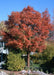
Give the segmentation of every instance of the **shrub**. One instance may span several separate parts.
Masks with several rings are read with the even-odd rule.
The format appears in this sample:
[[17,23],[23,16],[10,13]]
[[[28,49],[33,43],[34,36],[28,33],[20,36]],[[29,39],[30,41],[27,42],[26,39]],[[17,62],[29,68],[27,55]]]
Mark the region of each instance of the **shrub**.
[[25,63],[24,59],[21,58],[21,54],[15,54],[13,53],[11,51],[7,57],[8,61],[7,62],[7,69],[13,71],[18,71],[24,69],[25,65]]

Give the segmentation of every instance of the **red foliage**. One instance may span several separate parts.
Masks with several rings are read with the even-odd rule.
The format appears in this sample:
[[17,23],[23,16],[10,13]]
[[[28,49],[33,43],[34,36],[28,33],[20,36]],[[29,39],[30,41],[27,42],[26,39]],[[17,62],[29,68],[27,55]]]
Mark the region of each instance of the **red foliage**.
[[49,31],[50,31],[52,27],[51,28],[50,18],[47,10],[42,13],[42,14],[34,10],[32,7],[28,6],[28,7],[23,9],[22,12],[12,12],[10,16],[9,17],[8,21],[7,21],[9,32],[5,33],[4,38],[5,38],[7,42],[7,46],[10,46],[16,48],[20,48],[21,50],[25,50],[29,52],[38,50],[39,51],[41,52],[44,48],[45,50],[45,43],[44,43],[46,38],[48,37]]

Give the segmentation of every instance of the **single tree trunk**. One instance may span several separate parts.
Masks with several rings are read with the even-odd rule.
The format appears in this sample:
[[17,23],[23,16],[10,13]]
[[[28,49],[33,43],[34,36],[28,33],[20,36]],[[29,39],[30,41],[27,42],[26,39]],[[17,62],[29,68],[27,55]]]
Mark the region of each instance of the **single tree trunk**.
[[30,67],[30,52],[27,52],[27,66]]

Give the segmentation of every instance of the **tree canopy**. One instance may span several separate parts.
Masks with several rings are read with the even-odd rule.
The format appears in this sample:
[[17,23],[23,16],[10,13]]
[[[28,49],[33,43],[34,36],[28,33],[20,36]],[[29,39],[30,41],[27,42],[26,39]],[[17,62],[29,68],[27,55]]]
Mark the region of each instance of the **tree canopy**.
[[22,50],[24,50],[28,52],[29,53],[32,51],[36,51],[37,50],[41,52],[42,52],[43,49],[45,49],[45,40],[48,36],[50,30],[52,29],[50,21],[50,17],[48,12],[46,9],[41,15],[41,13],[33,9],[32,7],[28,6],[29,7],[25,8],[20,12],[12,12],[10,16],[9,14],[9,17],[7,18],[9,18],[7,22],[6,20],[6,23],[8,27],[9,32],[6,32],[4,36],[4,40],[5,38],[7,42],[7,46],[17,48],[15,49],[20,48]]

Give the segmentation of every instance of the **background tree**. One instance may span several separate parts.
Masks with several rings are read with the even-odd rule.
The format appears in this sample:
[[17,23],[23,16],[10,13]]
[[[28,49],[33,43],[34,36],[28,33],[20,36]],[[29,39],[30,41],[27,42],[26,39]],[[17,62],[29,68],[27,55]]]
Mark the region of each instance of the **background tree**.
[[43,51],[42,56],[42,62],[44,63],[49,61],[52,60],[53,56],[54,58],[54,43],[50,43],[52,44],[48,44],[46,50]]
[[3,35],[5,33],[3,32],[8,32],[7,28],[4,21],[1,21],[0,24],[0,35]]
[[42,59],[41,60],[42,64],[39,65],[42,67],[42,68],[45,73],[48,69],[49,74],[50,73],[53,73],[54,71],[54,64],[53,66],[54,62],[54,43],[49,42],[51,43],[50,44],[48,43],[46,50],[43,51],[42,55]]
[[3,20],[1,23],[0,21],[0,31],[6,31],[7,29],[5,24]]
[[30,59],[30,53],[31,51],[34,52],[37,50],[41,52],[45,49],[45,40],[48,36],[49,32],[51,29],[51,27],[50,18],[47,10],[45,10],[42,14],[39,12],[34,10],[32,7],[28,6],[29,7],[25,8],[20,12],[12,12],[10,16],[9,14],[9,18],[7,22],[6,23],[8,27],[9,32],[6,32],[4,36],[4,40],[5,38],[7,42],[7,46],[10,48],[11,47],[18,49],[19,47],[21,50],[25,50],[27,52],[28,62],[28,67],[30,64],[29,65]]

